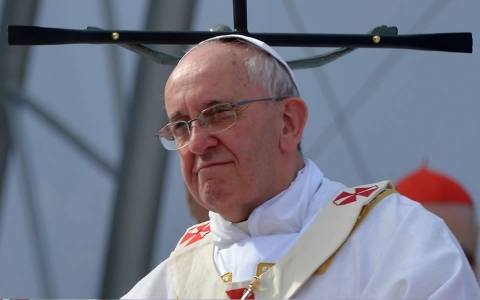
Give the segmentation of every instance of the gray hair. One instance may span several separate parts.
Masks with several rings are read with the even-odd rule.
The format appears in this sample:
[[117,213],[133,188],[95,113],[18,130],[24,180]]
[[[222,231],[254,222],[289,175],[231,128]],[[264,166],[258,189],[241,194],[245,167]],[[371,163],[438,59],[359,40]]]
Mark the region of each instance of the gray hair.
[[251,81],[265,89],[270,97],[300,97],[300,95],[296,85],[289,73],[285,68],[285,66],[263,49],[255,45],[239,39],[233,38],[227,38],[229,39],[212,40],[208,40],[200,43],[193,47],[189,52],[206,44],[214,43],[233,44],[241,45],[248,49],[253,49],[252,54],[245,58],[245,65],[248,71],[248,75]]

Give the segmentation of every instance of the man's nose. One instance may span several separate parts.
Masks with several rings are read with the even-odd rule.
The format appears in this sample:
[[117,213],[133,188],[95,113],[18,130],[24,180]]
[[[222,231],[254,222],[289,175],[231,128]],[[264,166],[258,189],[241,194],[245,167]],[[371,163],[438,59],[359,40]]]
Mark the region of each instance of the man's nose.
[[213,135],[207,132],[201,125],[198,121],[191,123],[190,139],[188,146],[191,152],[197,154],[203,154],[208,148],[217,145],[218,141]]

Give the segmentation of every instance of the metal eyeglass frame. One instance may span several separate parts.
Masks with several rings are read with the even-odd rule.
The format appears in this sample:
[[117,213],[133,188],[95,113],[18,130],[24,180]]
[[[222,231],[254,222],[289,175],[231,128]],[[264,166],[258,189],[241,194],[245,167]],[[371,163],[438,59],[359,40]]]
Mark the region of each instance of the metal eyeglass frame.
[[[236,103],[232,103],[222,102],[211,106],[201,111],[197,116],[197,117],[187,121],[183,121],[171,122],[167,124],[159,130],[155,137],[161,141],[163,146],[168,150],[176,150],[180,149],[184,147],[189,143],[191,136],[192,131],[191,126],[192,122],[197,120],[203,129],[205,129],[208,133],[213,134],[219,133],[224,131],[232,127],[236,122],[236,112],[234,108],[244,105],[257,102],[274,100],[279,101],[286,99],[288,97],[270,97],[268,98],[257,99],[251,100],[244,100]],[[205,122],[205,118],[202,116],[207,112],[220,105],[230,105],[231,110],[233,111],[234,121],[228,126],[220,130],[212,132],[207,129],[208,122]],[[188,140],[184,144],[177,148],[177,138],[171,129],[167,130],[167,127],[177,124],[185,124],[188,134]],[[166,137],[164,133],[166,131],[171,131],[174,138],[174,140],[171,140]],[[175,146],[170,146],[171,141],[175,141]]]

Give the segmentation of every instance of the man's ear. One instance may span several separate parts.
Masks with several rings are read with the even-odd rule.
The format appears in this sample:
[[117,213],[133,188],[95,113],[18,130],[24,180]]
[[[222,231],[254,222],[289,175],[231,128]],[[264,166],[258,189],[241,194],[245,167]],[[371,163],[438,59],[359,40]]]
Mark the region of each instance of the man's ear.
[[282,151],[287,152],[296,151],[298,143],[300,143],[306,123],[308,115],[308,109],[305,103],[302,99],[298,98],[288,98],[284,100],[282,114],[283,112],[282,119],[283,118],[281,135],[280,142],[280,147]]

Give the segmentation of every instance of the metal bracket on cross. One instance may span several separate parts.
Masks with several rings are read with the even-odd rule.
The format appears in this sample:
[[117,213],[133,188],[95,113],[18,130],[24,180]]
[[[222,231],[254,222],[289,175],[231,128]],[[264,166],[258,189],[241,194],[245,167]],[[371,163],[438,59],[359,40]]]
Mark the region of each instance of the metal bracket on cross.
[[175,56],[156,51],[142,44],[162,44],[191,45],[216,36],[234,33],[249,36],[263,41],[271,46],[306,47],[341,47],[335,50],[321,55],[288,61],[289,66],[293,69],[302,69],[322,66],[359,48],[381,48],[468,53],[472,53],[473,44],[472,33],[468,32],[421,34],[399,35],[396,27],[379,26],[373,29],[366,34],[297,34],[275,33],[250,33],[247,28],[247,7],[246,0],[233,0],[234,30],[224,25],[215,26],[209,31],[127,31],[103,30],[96,27],[88,27],[84,30],[12,25],[8,26],[8,44],[13,45],[48,45],[71,44],[116,44],[134,52],[147,57],[160,64],[176,65],[180,58]]

